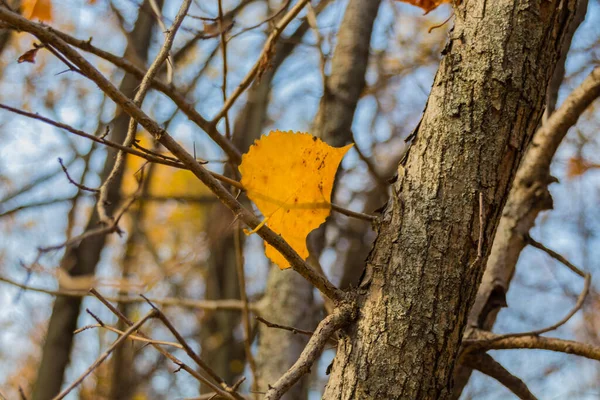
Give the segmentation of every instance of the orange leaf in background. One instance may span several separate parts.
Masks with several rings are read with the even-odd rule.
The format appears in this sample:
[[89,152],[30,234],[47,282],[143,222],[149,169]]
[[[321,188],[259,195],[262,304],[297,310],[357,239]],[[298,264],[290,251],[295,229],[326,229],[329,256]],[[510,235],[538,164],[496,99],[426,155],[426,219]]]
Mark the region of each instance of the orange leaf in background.
[[37,53],[40,48],[38,47],[39,48],[34,48],[30,50],[29,50],[20,56],[17,61],[20,63],[26,62],[31,63],[35,63],[35,58]]
[[[256,205],[263,215],[266,223],[272,230],[281,235],[302,258],[306,259],[309,253],[306,244],[307,235],[322,224],[330,213],[331,207],[330,198],[336,172],[343,157],[353,144],[340,148],[332,147],[315,137],[307,133],[273,131],[267,136],[263,136],[252,145],[247,153],[243,155],[239,170],[242,176],[241,182],[246,190],[248,196]],[[282,269],[290,268],[289,262],[274,248],[265,242],[267,257]]]
[[51,0],[23,0],[22,6],[23,12],[23,16],[28,19],[32,20],[51,21],[52,19],[52,5]]
[[395,0],[397,1],[404,2],[421,8],[425,10],[425,14],[429,13],[431,11],[436,8],[440,5],[444,3],[451,3],[452,0]]
[[578,157],[573,157],[568,160],[567,171],[567,178],[572,179],[578,176],[582,175],[591,169],[600,168],[600,165],[598,164],[591,163],[582,158]]

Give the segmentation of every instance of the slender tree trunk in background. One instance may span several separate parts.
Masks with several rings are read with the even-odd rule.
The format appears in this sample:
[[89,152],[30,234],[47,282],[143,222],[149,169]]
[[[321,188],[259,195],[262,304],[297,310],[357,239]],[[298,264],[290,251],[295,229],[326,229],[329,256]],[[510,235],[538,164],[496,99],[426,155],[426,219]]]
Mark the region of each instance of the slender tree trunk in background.
[[[348,4],[337,35],[337,42],[331,63],[331,73],[327,80],[325,89],[315,121],[315,135],[321,137],[332,146],[340,147],[353,142],[352,124],[357,105],[366,83],[365,76],[369,60],[370,44],[374,22],[376,18],[380,4],[379,0],[370,1],[352,0]],[[341,255],[336,260],[345,262],[343,274],[339,287],[346,288],[350,284],[355,283],[364,266],[364,260],[368,253],[369,248],[363,240],[365,236],[361,234],[359,238],[350,238],[350,244],[349,250],[352,254],[352,258]],[[312,239],[314,250],[320,254],[325,244],[325,228],[322,228]],[[348,221],[349,226],[354,226],[358,228],[358,232],[364,232],[370,230],[364,221]],[[368,212],[380,207],[380,203]],[[359,268],[352,268],[350,264],[354,267],[358,264]]]
[[[76,328],[82,299],[77,297],[56,297],[49,323],[40,366],[32,397],[33,400],[43,400],[50,399],[59,393],[64,377],[65,370],[69,362],[73,339],[73,332]],[[61,262],[61,266],[72,276],[93,275],[106,241],[106,236],[100,235],[83,240],[79,245],[68,248]],[[135,39],[129,44],[134,47],[126,51],[134,51],[141,60],[147,60],[147,50],[150,42],[152,30],[155,22],[149,5],[146,1],[143,6],[147,11],[140,10],[138,18],[131,35]],[[128,130],[129,118],[126,113],[120,113],[112,123],[111,140],[122,143]],[[121,199],[120,189],[122,178],[122,172],[112,182],[108,189],[108,202],[106,208],[109,214],[117,207]],[[132,75],[126,74],[119,89],[128,96],[132,98],[139,81]],[[107,155],[101,178],[104,180],[112,169],[115,161],[116,153],[113,148],[107,148]],[[97,228],[99,221],[95,208],[88,222],[86,230]]]
[[[110,371],[111,376],[109,400],[128,400],[134,396],[138,382],[136,370],[134,362],[136,349],[131,342],[116,348],[113,353]],[[141,240],[144,221],[146,213],[147,201],[143,199],[149,194],[149,190],[157,164],[151,163],[145,169],[143,185],[141,191],[141,198],[137,203],[135,210],[131,214],[132,225],[128,234],[125,250],[121,263],[123,279],[129,279],[136,270],[135,265]],[[126,302],[118,302],[117,307],[121,313],[128,318],[138,305]],[[126,331],[128,327],[120,318],[117,324],[117,330]],[[130,296],[127,290],[118,292],[120,296]],[[158,145],[154,147],[153,151],[159,151]]]
[[[328,79],[315,122],[313,134],[336,146],[342,146],[352,141],[351,126],[358,101],[365,84],[365,73],[367,67],[372,30],[380,2],[376,0],[351,0],[348,5],[337,36],[337,45],[333,56],[331,74]],[[313,287],[291,270],[281,271],[276,267],[271,270],[267,286],[267,299],[262,313],[273,322],[303,329],[314,329],[316,312],[313,300]],[[271,328],[261,325],[259,331],[258,363],[260,380],[259,390],[265,390],[285,373],[297,359],[307,341],[305,337],[281,330]],[[306,377],[284,394],[284,400],[306,399]],[[323,229],[321,229],[319,242],[324,242]]]
[[[455,7],[455,23],[411,149],[398,167],[398,178],[378,228],[378,237],[367,263],[367,270],[357,299],[360,307],[357,319],[340,341],[324,399],[446,399],[451,397],[453,371],[469,310],[474,300],[494,234],[519,162],[542,115],[546,89],[560,52],[566,27],[573,17],[576,1],[496,0],[469,0]],[[483,199],[483,227],[479,222],[479,196]],[[477,260],[478,244],[483,245],[484,258]],[[483,242],[478,243],[481,228]]]
[[[209,210],[206,230],[210,252],[207,275],[205,279],[206,285],[205,297],[212,300],[223,299],[240,299],[240,294],[236,269],[236,259],[233,238],[231,231],[234,220],[223,204],[217,203]],[[201,357],[215,372],[229,384],[233,384],[234,380],[243,372],[244,358],[244,351],[243,344],[235,335],[240,319],[239,313],[218,311],[206,314],[200,323]],[[202,385],[200,390],[204,393],[211,389]]]
[[[291,271],[282,271],[277,267],[273,265],[268,278],[264,302],[265,306],[260,310],[262,315],[271,322],[306,330],[314,330],[317,321],[315,317],[318,313],[313,297],[313,287],[309,284],[298,274]],[[307,343],[307,337],[284,330],[267,327],[259,323],[258,340],[257,366],[259,379],[259,391],[266,391],[268,387],[283,375],[297,359]],[[308,388],[308,375],[290,389],[281,399],[288,400],[299,400],[307,398]]]
[[[485,272],[474,303],[469,315],[467,327],[491,331],[494,325],[500,309],[507,306],[506,297],[519,257],[526,244],[525,237],[533,227],[540,212],[553,208],[553,201],[547,186],[556,180],[550,174],[550,163],[559,145],[565,136],[570,125],[561,130],[548,126],[550,116],[554,113],[559,89],[565,75],[565,62],[575,32],[585,18],[588,4],[588,0],[580,0],[577,5],[577,10],[565,36],[559,61],[548,86],[546,108],[542,127],[538,129],[533,139],[533,143],[524,156],[516,176],[495,235]],[[472,369],[459,363],[454,371],[454,400],[459,398],[471,375]],[[468,330],[464,335],[470,335]]]

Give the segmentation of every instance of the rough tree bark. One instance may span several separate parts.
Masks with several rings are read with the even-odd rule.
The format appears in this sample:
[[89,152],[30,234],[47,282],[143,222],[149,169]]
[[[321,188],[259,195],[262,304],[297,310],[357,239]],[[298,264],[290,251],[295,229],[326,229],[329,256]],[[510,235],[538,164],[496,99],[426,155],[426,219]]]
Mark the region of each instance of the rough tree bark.
[[[331,64],[331,70],[314,124],[313,134],[323,139],[333,146],[342,146],[352,141],[351,128],[357,103],[364,86],[372,30],[379,6],[380,0],[349,0],[337,37],[337,42]],[[313,329],[316,324],[312,285],[292,271],[281,271],[275,267],[271,272],[268,282],[266,307],[262,310],[263,314],[274,322],[303,329]],[[260,373],[259,388],[265,390],[285,373],[298,358],[307,341],[305,337],[281,330],[259,326],[259,349],[257,359]],[[283,398],[289,400],[306,398],[306,388],[302,380],[288,391]],[[287,343],[286,351],[281,351],[281,343]]]
[[[467,317],[483,272],[492,239],[520,159],[542,115],[546,88],[559,55],[566,28],[573,17],[576,1],[501,0],[495,1],[471,0],[455,6],[455,22],[422,119],[416,130],[411,148],[398,167],[398,178],[378,228],[378,237],[368,260],[358,299],[359,317],[340,341],[329,382],[324,395],[324,399],[448,399],[451,394],[453,371]],[[479,196],[482,200],[483,227],[479,221]],[[483,258],[477,258],[479,244],[483,250]]]
[[[32,396],[32,400],[43,400],[50,399],[59,393],[63,381],[65,370],[69,362],[71,349],[73,341],[73,332],[76,328],[82,299],[75,297],[56,297],[49,323],[43,350],[42,358]],[[73,276],[93,275],[107,239],[103,234],[83,240],[79,245],[68,248],[61,262],[61,266]],[[147,51],[154,23],[154,19],[149,5],[146,1],[143,6],[147,8],[146,12],[140,11],[139,16],[131,35],[135,39],[130,42],[127,51],[134,51],[139,60],[147,60]],[[126,113],[120,113],[112,123],[111,140],[121,143],[124,141],[128,129],[129,117]],[[122,176],[122,172],[112,182],[108,190],[108,202],[106,208],[109,213],[113,212],[119,204],[121,198],[120,191]],[[128,96],[133,97],[135,89],[139,84],[139,80],[131,74],[126,74],[119,89]],[[105,179],[112,169],[115,161],[116,151],[111,148],[107,148],[107,156],[101,178]],[[99,221],[95,208],[87,224],[86,230],[97,228]]]

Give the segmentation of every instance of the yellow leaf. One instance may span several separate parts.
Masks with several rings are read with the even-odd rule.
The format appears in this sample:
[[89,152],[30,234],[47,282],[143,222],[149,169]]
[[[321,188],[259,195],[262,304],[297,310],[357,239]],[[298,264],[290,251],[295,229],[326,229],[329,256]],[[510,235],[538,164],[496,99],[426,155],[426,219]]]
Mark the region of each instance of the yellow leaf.
[[[330,213],[331,206],[330,201],[335,175],[340,162],[352,144],[339,148],[334,148],[308,133],[300,133],[273,131],[267,136],[263,136],[252,145],[249,151],[243,157],[239,169],[242,177],[241,182],[245,189],[249,198],[254,202],[265,218],[265,222],[272,230],[281,235],[302,258],[306,259],[309,253],[306,244],[306,237],[313,230],[322,224]],[[265,242],[267,257],[282,269],[290,268],[289,262],[274,248]]]
[[23,16],[28,19],[32,20],[51,21],[52,19],[52,7],[51,0],[23,0],[22,6],[23,12]]

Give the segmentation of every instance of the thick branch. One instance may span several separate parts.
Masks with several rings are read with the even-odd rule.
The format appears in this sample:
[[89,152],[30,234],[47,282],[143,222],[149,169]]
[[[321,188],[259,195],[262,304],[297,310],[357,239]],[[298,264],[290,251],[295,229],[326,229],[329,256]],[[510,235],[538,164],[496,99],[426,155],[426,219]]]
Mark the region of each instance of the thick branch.
[[489,355],[485,353],[477,353],[475,354],[470,354],[462,360],[463,364],[495,379],[507,388],[522,400],[535,400],[537,399],[529,390],[526,384],[520,379],[512,374]]
[[505,337],[487,332],[478,330],[477,335],[480,339],[469,339],[462,342],[465,347],[465,353],[493,350],[526,349],[534,349],[545,350],[576,355],[590,359],[600,361],[600,347],[569,340],[532,335],[515,337]]
[[265,396],[265,400],[278,400],[305,374],[309,372],[314,363],[332,334],[349,322],[352,314],[352,309],[348,307],[335,308],[333,313],[329,315],[321,321],[299,358],[294,364],[274,385],[270,387]]

